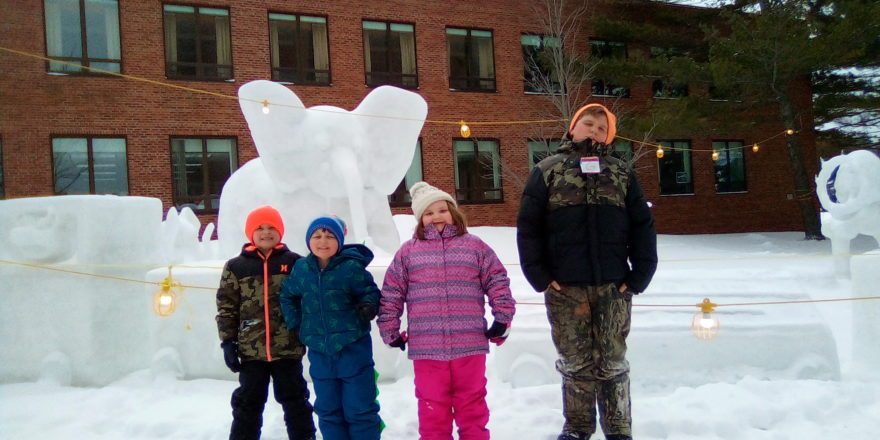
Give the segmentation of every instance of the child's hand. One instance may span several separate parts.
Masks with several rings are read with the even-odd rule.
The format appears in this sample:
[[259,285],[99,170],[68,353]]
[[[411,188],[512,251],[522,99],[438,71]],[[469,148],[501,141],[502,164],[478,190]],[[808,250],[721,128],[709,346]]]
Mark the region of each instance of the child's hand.
[[221,347],[224,353],[224,360],[228,368],[234,373],[238,373],[241,369],[241,363],[238,357],[238,344],[230,339],[231,340],[226,340],[221,343]]
[[369,303],[364,303],[356,305],[357,309],[360,319],[366,322],[369,322],[374,319],[377,315],[377,310],[376,305]]
[[486,338],[492,342],[500,346],[505,342],[510,332],[510,323],[502,323],[495,320],[492,325],[485,333]]
[[396,348],[400,348],[401,351],[405,351],[406,341],[407,343],[407,337],[406,332],[402,332],[395,340],[390,343],[389,342],[389,346]]

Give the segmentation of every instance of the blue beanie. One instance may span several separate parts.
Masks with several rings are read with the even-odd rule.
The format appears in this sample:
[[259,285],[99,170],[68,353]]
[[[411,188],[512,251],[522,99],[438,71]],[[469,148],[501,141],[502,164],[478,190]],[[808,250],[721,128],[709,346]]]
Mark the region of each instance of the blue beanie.
[[311,252],[310,239],[314,232],[319,229],[325,229],[331,232],[337,239],[339,250],[341,250],[344,244],[345,224],[342,220],[336,217],[322,216],[312,221],[308,227],[306,235],[306,244]]

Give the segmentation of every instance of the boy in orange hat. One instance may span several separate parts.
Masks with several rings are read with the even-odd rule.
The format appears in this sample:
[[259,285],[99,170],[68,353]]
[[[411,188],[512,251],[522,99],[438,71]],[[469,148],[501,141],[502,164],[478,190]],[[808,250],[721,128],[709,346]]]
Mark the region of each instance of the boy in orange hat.
[[616,117],[601,104],[588,104],[577,111],[557,153],[537,164],[525,187],[517,223],[517,238],[521,267],[527,279],[536,291],[544,292],[552,339],[559,355],[556,366],[562,376],[564,427],[557,440],[587,440],[596,430],[596,406],[606,440],[632,440],[629,382],[629,365],[625,357],[633,295],[642,292],[649,284],[657,266],[656,235],[653,219],[634,172],[625,162],[612,156],[610,146],[616,136]]
[[309,401],[309,392],[303,376],[302,358],[306,350],[295,333],[288,331],[280,309],[279,292],[282,282],[289,274],[300,255],[290,251],[282,241],[284,226],[280,213],[271,206],[262,206],[249,213],[246,222],[245,232],[250,242],[244,245],[240,255],[228,261],[223,270],[217,296],[218,313],[216,319],[226,364],[232,372],[239,373],[240,386],[232,393],[231,404],[234,413],[229,439],[259,439],[261,430],[263,409],[268,395],[268,386],[271,378],[275,398],[282,406],[289,440],[314,440],[316,431],[312,415],[313,409]]

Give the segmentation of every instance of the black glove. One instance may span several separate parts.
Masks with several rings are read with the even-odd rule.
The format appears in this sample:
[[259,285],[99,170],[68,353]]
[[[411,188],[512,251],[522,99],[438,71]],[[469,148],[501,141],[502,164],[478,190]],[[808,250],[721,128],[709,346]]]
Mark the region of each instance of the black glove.
[[509,327],[508,324],[494,321],[491,327],[484,333],[486,338],[489,339],[500,338],[505,337]]
[[238,373],[241,369],[241,363],[238,357],[238,345],[235,341],[231,340],[224,340],[221,344],[224,354],[224,360],[228,368],[234,373]]
[[401,351],[405,351],[406,342],[407,342],[403,335],[399,335],[395,340],[390,343],[389,342],[389,346],[397,348],[400,348]]
[[366,322],[369,322],[374,319],[377,315],[377,309],[376,305],[369,303],[364,303],[356,305],[357,309],[360,319]]

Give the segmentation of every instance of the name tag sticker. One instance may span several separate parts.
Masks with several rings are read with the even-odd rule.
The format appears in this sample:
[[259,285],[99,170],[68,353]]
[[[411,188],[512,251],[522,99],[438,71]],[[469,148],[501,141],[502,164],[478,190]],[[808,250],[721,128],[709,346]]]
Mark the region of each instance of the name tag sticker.
[[581,157],[580,161],[580,165],[582,173],[589,174],[597,174],[601,172],[599,157]]

